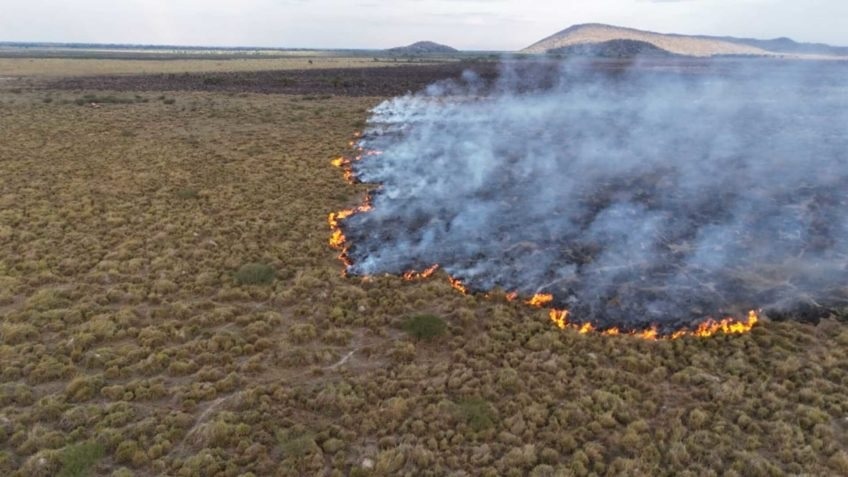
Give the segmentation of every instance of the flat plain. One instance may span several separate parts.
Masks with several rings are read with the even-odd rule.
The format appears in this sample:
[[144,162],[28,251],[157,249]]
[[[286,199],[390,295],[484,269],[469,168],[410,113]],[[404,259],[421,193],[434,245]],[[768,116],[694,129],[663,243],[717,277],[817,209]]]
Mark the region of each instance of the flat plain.
[[[328,213],[358,204],[369,186],[347,184],[330,160],[350,152],[348,143],[366,122],[369,109],[387,97],[377,88],[352,89],[330,82],[318,92],[267,93],[160,87],[157,91],[110,79],[64,87],[53,82],[55,72],[89,71],[86,60],[37,60],[13,74],[0,65],[0,83],[0,471],[17,476],[80,475],[517,475],[847,475],[848,469],[848,332],[841,315],[812,324],[766,321],[746,335],[654,341],[557,330],[545,312],[497,297],[458,294],[440,273],[427,280],[406,281],[399,277],[346,278],[329,242]],[[409,318],[423,316],[446,325],[417,333]],[[174,72],[115,68],[97,74]]]
[[114,58],[96,58],[84,59],[62,58],[0,58],[0,71],[4,76],[25,77],[37,76],[68,77],[125,74],[165,74],[209,72],[227,72],[273,70],[293,70],[339,68],[360,68],[368,66],[375,61],[370,58],[303,57],[247,58],[204,59],[160,59],[138,60]]

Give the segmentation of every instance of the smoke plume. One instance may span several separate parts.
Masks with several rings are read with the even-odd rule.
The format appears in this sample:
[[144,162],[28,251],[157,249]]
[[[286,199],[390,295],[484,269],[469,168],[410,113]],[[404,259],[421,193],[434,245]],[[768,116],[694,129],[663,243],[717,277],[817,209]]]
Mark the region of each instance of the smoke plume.
[[506,64],[495,80],[485,81],[469,71],[461,80],[434,84],[421,93],[391,99],[375,108],[360,144],[367,153],[352,166],[358,180],[379,185],[372,197],[373,210],[348,217],[341,225],[348,242],[349,273],[356,275],[397,274],[438,265],[473,291],[500,289],[529,297],[537,293],[553,294],[553,306],[569,309],[574,320],[603,328],[640,329],[654,324],[664,331],[690,326],[709,316],[743,316],[746,310],[760,308],[776,315],[803,310],[817,313],[848,304],[848,70],[843,64],[776,62],[761,60],[675,66],[675,71],[637,63],[624,68],[604,68],[582,63]]

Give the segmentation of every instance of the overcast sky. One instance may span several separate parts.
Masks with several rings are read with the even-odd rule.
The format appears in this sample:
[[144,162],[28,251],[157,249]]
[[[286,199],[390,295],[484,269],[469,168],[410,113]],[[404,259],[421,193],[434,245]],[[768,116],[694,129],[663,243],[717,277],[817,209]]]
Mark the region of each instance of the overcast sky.
[[848,45],[848,0],[551,0],[547,1],[515,0],[266,0],[0,0],[0,41],[34,41],[323,48],[386,48],[423,40],[432,40],[463,49],[513,50],[522,48],[548,35],[577,23],[599,22],[663,32],[744,36],[767,38],[786,36],[803,41]]

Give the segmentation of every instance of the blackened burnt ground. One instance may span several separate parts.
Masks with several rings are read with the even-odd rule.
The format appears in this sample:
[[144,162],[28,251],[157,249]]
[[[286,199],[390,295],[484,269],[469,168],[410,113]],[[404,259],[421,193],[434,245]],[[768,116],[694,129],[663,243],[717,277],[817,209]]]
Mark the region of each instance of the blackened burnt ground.
[[[338,68],[299,70],[277,70],[242,72],[216,72],[86,76],[44,80],[37,84],[38,88],[45,90],[151,92],[160,91],[196,91],[238,93],[390,97],[419,91],[436,82],[449,79],[457,79],[469,72],[478,76],[482,84],[492,86],[502,79],[505,66],[513,66],[510,74],[519,74],[523,88],[544,89],[561,79],[561,60],[539,58],[496,61],[461,61],[430,64],[401,64],[394,66],[378,66],[359,68]],[[789,61],[725,59],[650,58],[641,60],[627,59],[574,59],[596,73],[613,76],[637,69],[658,74],[693,75],[728,75],[741,74],[740,66],[756,64],[758,68],[783,68]],[[827,63],[822,63],[823,68],[833,68]]]
[[48,82],[43,86],[50,89],[77,90],[135,91],[139,92],[156,91],[197,91],[241,93],[245,92],[302,95],[367,96],[394,96],[417,91],[436,81],[460,77],[464,70],[473,69],[483,76],[491,78],[497,74],[497,65],[493,63],[480,63],[457,62],[452,63],[379,67],[243,72],[201,73],[82,77],[66,78]]

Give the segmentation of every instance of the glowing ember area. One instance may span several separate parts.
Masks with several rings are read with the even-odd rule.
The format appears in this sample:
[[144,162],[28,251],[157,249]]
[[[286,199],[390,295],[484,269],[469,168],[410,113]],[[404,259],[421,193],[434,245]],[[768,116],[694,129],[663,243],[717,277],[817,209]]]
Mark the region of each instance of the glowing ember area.
[[848,304],[848,195],[848,133],[839,125],[848,123],[848,89],[846,78],[742,75],[736,78],[719,74],[683,78],[669,74],[622,74],[611,79],[564,67],[561,80],[535,90],[514,74],[491,88],[469,75],[463,84],[441,84],[424,93],[390,100],[375,108],[367,130],[354,143],[354,155],[333,161],[349,180],[375,185],[363,206],[330,215],[331,245],[340,250],[349,276],[396,275],[409,280],[446,277],[454,288],[463,294],[507,290],[504,300],[546,310],[558,328],[649,339],[745,334],[756,325],[761,315],[789,317],[802,308],[815,318]]

